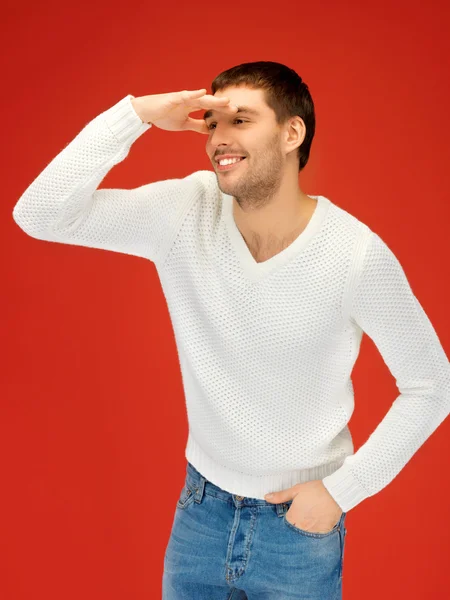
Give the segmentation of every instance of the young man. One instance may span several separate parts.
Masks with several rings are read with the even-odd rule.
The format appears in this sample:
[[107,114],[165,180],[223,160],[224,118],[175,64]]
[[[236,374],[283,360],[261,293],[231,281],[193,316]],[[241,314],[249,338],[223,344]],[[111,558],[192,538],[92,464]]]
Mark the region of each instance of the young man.
[[[14,220],[30,236],[44,240],[110,250],[140,256],[155,263],[169,307],[179,353],[189,421],[186,481],[179,498],[164,563],[163,594],[164,600],[244,598],[330,600],[341,597],[346,513],[388,485],[450,412],[450,365],[433,327],[411,289],[399,261],[377,233],[323,195],[308,195],[299,187],[298,174],[307,164],[315,127],[314,105],[307,86],[294,71],[279,63],[261,62],[239,65],[220,74],[213,82],[211,96],[204,89],[138,97],[128,95],[92,120],[27,189],[14,207]],[[214,169],[195,172],[183,178],[155,182],[133,189],[96,189],[109,170],[127,156],[134,141],[153,126],[169,131],[194,131],[206,135],[206,151]],[[374,340],[401,392],[375,431],[355,454],[348,425],[354,406],[351,374],[364,332]],[[205,109],[203,119],[192,119],[189,113]]]

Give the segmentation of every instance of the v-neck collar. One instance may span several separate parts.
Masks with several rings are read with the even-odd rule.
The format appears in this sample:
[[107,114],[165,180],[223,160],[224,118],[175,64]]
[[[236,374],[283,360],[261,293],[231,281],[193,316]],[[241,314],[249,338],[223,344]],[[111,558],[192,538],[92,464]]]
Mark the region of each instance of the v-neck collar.
[[272,257],[262,262],[257,262],[251,253],[242,235],[235,222],[233,212],[233,196],[226,194],[222,192],[222,198],[223,216],[232,246],[233,246],[238,257],[242,268],[248,278],[253,281],[257,281],[274,270],[281,267],[286,263],[306,245],[315,233],[319,230],[331,204],[329,199],[320,195],[310,195],[311,198],[317,199],[317,205],[311,217],[306,226],[291,244]]

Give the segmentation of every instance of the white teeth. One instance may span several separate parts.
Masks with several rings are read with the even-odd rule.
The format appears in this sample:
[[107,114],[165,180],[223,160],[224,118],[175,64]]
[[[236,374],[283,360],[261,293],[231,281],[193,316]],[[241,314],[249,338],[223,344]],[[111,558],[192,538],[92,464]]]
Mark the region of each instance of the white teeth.
[[243,159],[241,158],[236,158],[232,159],[228,159],[220,160],[219,163],[221,166],[236,163],[234,162],[238,162]]

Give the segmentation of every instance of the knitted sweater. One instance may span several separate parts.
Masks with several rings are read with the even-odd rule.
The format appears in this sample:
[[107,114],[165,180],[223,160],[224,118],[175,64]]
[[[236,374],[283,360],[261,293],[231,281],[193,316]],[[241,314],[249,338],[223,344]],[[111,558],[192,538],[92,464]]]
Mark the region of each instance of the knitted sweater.
[[[264,262],[256,263],[233,218],[233,197],[220,191],[215,172],[201,169],[183,178],[156,181],[133,189],[96,189],[112,167],[126,158],[134,141],[153,126],[143,123],[131,105],[131,93],[91,120],[30,184],[13,208],[13,219],[27,235],[42,240],[120,252],[148,259],[155,264],[173,325],[184,390],[189,428],[185,457],[211,482],[236,495],[263,499],[265,494],[319,478],[343,511],[348,511],[389,484],[450,412],[450,366],[435,330],[410,287],[399,260],[375,231],[326,197],[318,194],[316,210],[304,230],[288,247]],[[355,453],[348,424],[354,409],[354,394],[351,376],[364,331],[374,341],[400,392],[371,436]]]

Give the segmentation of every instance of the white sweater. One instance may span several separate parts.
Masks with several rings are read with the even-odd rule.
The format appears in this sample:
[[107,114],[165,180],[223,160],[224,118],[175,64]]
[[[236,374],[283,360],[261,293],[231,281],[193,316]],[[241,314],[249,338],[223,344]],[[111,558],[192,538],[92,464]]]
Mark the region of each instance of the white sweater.
[[[288,247],[264,262],[256,263],[235,223],[232,211],[233,197],[220,192],[214,171],[200,170],[183,178],[158,181],[133,189],[96,189],[107,173],[127,156],[134,141],[152,126],[142,122],[131,105],[131,93],[88,123],[27,188],[14,207],[13,218],[22,230],[36,239],[115,251],[145,258],[155,263],[173,325],[186,400],[189,429],[185,455],[200,473],[213,483],[234,494],[263,499],[265,494],[318,478],[345,512],[388,485],[450,412],[450,366],[436,332],[411,289],[401,265],[386,243],[369,227],[324,196],[314,196],[319,204],[305,229]],[[363,331],[374,341],[401,392],[371,436],[355,453],[348,424],[355,407],[351,373],[358,355]]]

